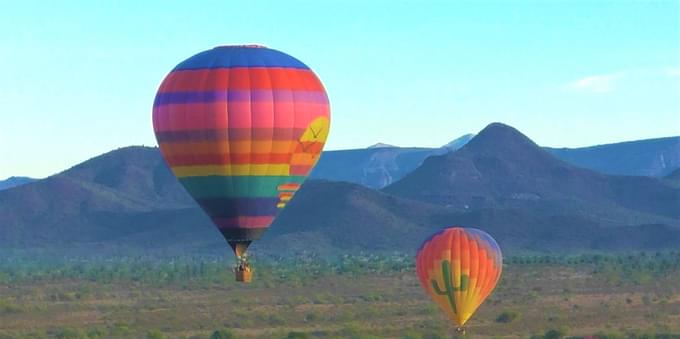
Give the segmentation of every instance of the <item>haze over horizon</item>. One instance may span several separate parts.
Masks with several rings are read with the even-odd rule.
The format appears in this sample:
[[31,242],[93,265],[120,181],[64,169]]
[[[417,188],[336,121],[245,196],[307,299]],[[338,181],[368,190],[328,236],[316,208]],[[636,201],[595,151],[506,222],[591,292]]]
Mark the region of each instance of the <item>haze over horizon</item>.
[[0,72],[0,102],[4,112],[0,132],[0,178],[18,175],[45,177],[99,154],[127,145],[156,145],[151,126],[151,105],[159,83],[176,64],[198,52],[223,44],[257,42],[287,53],[306,63],[319,75],[329,93],[332,109],[332,129],[326,150],[361,148],[380,142],[400,146],[438,147],[466,133],[476,133],[489,123],[500,120],[530,135],[540,146],[576,147],[678,135],[680,130],[680,29],[680,4],[674,1],[651,3],[595,3],[582,1],[558,4],[521,2],[454,3],[434,2],[427,3],[341,2],[322,5],[309,2],[278,3],[219,3],[189,7],[182,3],[144,4],[128,1],[105,5],[82,2],[44,4],[37,1],[0,4]]

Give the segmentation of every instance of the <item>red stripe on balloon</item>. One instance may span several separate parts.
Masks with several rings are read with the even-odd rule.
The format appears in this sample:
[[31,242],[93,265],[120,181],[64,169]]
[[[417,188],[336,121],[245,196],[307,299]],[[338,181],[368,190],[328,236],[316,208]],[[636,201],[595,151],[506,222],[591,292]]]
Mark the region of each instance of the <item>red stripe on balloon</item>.
[[158,92],[160,93],[182,91],[200,90],[243,89],[273,89],[296,90],[324,91],[324,87],[312,71],[303,69],[258,67],[249,68],[212,69],[182,70],[171,72],[162,83]]
[[264,105],[251,105],[247,103],[225,102],[175,104],[165,105],[154,108],[154,128],[155,132],[206,129],[233,128],[306,128],[310,121],[320,116],[330,116],[330,108],[328,104],[308,103],[309,102],[277,101]]
[[304,176],[308,175],[311,170],[313,166],[311,165],[291,165],[290,168],[290,174],[296,176]]
[[213,218],[212,220],[218,228],[222,229],[229,228],[259,228],[268,227],[272,222],[275,216],[238,216],[240,217],[226,218]]
[[179,166],[212,165],[246,164],[289,164],[291,160],[291,153],[277,154],[226,154],[202,154],[184,155],[166,156],[165,158],[168,165],[172,167]]

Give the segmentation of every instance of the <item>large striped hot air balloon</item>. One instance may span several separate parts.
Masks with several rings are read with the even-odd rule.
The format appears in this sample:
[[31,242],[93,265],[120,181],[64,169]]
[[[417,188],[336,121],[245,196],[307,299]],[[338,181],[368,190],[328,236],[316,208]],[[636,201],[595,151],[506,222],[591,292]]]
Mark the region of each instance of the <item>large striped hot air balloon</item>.
[[300,61],[282,52],[257,45],[222,46],[199,53],[180,63],[164,79],[155,98],[153,113],[153,127],[162,155],[179,181],[213,221],[239,258],[243,259],[246,249],[253,240],[259,239],[277,215],[292,198],[317,161],[328,135],[330,122],[329,102],[324,87],[312,70]]
[[425,241],[418,251],[416,259],[416,272],[423,288],[447,315],[460,331],[465,324],[482,303],[494,289],[501,275],[502,265],[502,255],[499,247],[493,238],[481,230],[470,228],[453,227],[444,229],[435,234]]

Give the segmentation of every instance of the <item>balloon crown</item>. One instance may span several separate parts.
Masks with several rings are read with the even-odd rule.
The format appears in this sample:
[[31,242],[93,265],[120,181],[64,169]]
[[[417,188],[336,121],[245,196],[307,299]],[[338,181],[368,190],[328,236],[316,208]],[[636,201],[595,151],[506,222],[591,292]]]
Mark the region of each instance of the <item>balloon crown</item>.
[[266,46],[259,44],[237,44],[233,45],[221,45],[214,47],[217,48],[232,48],[236,47],[247,48],[267,48]]

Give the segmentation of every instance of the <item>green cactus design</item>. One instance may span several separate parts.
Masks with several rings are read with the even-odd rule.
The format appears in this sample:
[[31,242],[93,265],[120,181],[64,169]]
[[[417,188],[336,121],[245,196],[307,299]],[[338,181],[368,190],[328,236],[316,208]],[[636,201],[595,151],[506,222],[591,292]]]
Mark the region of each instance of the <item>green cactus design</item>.
[[447,260],[443,260],[441,264],[442,268],[442,273],[444,281],[445,290],[441,289],[435,278],[431,280],[432,287],[435,293],[439,295],[446,295],[452,309],[454,313],[458,314],[455,302],[454,292],[463,291],[467,291],[469,283],[469,275],[461,275],[461,284],[459,288],[454,287],[452,282],[451,267],[451,263]]

